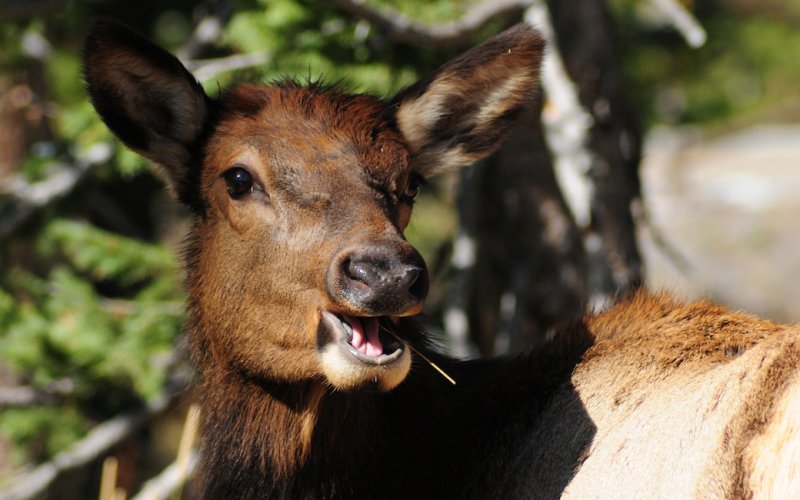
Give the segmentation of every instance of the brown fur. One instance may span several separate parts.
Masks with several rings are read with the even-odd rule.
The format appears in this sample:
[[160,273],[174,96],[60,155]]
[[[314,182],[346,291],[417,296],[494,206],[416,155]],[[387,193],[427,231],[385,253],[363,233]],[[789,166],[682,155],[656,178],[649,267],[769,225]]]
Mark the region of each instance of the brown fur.
[[[596,317],[587,319],[587,326],[597,339],[570,378],[593,427],[591,441],[582,452],[580,468],[561,494],[568,498],[590,498],[602,491],[614,492],[606,498],[752,498],[756,491],[771,489],[768,483],[754,480],[753,455],[772,462],[780,456],[782,471],[773,470],[776,476],[783,474],[784,484],[798,489],[800,478],[788,479],[800,464],[800,442],[796,441],[797,416],[776,415],[776,404],[798,396],[800,367],[800,328],[786,327],[704,302],[684,305],[665,295],[655,296],[641,294]],[[783,425],[784,432],[795,435],[795,442],[782,442],[777,446],[765,445],[774,439],[766,433],[771,425]],[[574,424],[561,424],[554,432],[550,446],[558,446],[558,438],[575,435]]]
[[[664,295],[641,294],[558,332],[551,341],[518,358],[460,362],[438,354],[411,318],[421,310],[428,284],[423,261],[402,235],[411,214],[416,179],[489,155],[533,96],[543,42],[531,28],[517,27],[479,46],[388,101],[317,85],[237,86],[212,101],[174,58],[121,26],[104,23],[94,27],[86,46],[86,78],[93,102],[106,123],[127,145],[163,165],[176,194],[195,212],[186,255],[190,353],[200,376],[204,423],[200,497],[219,498],[791,498],[800,490],[800,329],[775,324],[704,302],[683,305]],[[380,356],[361,356],[354,344],[354,325],[378,327],[397,336],[379,336]],[[458,383],[453,387],[410,349],[410,345],[444,368]]]

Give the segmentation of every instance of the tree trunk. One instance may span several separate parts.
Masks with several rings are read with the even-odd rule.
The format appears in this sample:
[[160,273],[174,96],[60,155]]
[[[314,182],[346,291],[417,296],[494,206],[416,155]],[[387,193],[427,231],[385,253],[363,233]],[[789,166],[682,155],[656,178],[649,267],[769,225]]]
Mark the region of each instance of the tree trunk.
[[529,113],[505,146],[489,159],[465,170],[460,188],[461,238],[471,238],[474,243],[474,261],[457,273],[452,308],[463,307],[467,314],[469,330],[481,353],[486,355],[518,350],[542,339],[551,327],[580,313],[586,294],[584,274],[584,255],[579,232],[558,189],[536,109]]
[[590,262],[595,269],[589,268],[589,285],[592,290],[612,295],[629,292],[642,284],[642,265],[635,238],[635,230],[632,210],[640,201],[640,184],[638,169],[641,158],[641,129],[639,121],[626,99],[625,86],[619,66],[615,41],[613,34],[614,27],[604,0],[577,0],[569,2],[549,0],[548,5],[559,47],[568,73],[578,87],[580,102],[593,119],[588,146],[593,156],[589,175],[594,188],[591,203],[590,233],[600,238],[600,245],[586,245],[591,259],[596,247],[598,255]]
[[445,313],[445,325],[455,354],[464,355],[470,353],[465,343],[469,337],[483,356],[517,350],[544,339],[554,326],[582,315],[588,303],[592,308],[601,307],[617,296],[631,292],[642,283],[642,266],[636,243],[633,210],[640,198],[638,167],[641,155],[641,133],[638,118],[626,101],[623,81],[617,61],[611,18],[601,0],[577,0],[573,2],[547,1],[558,46],[548,48],[560,53],[570,79],[575,82],[580,103],[592,120],[585,145],[591,161],[586,175],[590,184],[590,216],[584,228],[577,224],[558,186],[539,113],[532,113],[504,147],[490,159],[464,171],[460,192],[461,227],[454,246],[452,298]]

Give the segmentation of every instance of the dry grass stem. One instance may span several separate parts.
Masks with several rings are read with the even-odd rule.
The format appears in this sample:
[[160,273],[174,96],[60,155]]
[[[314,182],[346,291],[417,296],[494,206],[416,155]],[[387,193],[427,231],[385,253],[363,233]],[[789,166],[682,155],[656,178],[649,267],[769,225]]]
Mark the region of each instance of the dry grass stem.
[[408,343],[402,341],[395,333],[380,325],[383,330],[390,334],[394,337],[399,341],[405,343],[410,349],[424,360],[429,364],[447,380],[452,384],[456,386],[456,381],[435,363],[426,356],[421,353]]
[[[191,455],[198,429],[200,420],[200,410],[198,404],[192,404],[189,409],[183,429],[176,458],[176,462],[180,478],[185,478],[188,472]],[[173,495],[174,500],[180,499],[182,488],[178,487]]]
[[118,467],[118,460],[113,456],[109,456],[104,460],[102,468],[101,481],[99,496],[99,500],[114,500],[115,496],[116,483]]

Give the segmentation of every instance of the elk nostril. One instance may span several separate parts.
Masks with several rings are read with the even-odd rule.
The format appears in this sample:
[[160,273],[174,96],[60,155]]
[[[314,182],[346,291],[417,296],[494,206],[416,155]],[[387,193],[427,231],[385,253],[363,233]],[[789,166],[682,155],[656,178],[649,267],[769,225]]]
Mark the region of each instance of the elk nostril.
[[412,298],[416,300],[423,300],[427,294],[427,280],[422,269],[416,267],[408,270],[408,291]]
[[348,258],[342,265],[346,277],[351,280],[360,282],[365,284],[369,284],[371,277],[370,266],[362,261],[354,261]]

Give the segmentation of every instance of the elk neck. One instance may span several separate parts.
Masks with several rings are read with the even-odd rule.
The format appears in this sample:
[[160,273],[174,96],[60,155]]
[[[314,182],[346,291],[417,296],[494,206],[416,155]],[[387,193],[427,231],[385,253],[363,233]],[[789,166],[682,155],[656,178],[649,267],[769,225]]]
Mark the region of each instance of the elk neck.
[[591,343],[591,335],[581,326],[557,336],[556,340],[517,358],[462,362],[416,346],[459,381],[454,387],[417,356],[410,374],[402,384],[389,393],[336,391],[319,381],[281,382],[266,380],[238,370],[220,371],[218,365],[199,365],[203,379],[202,402],[205,419],[204,472],[207,498],[235,493],[233,497],[340,497],[365,498],[379,490],[394,498],[425,497],[455,498],[467,488],[473,496],[482,483],[453,485],[441,480],[445,477],[470,477],[481,470],[493,443],[513,438],[513,429],[535,418],[558,387],[568,382],[571,370]]

